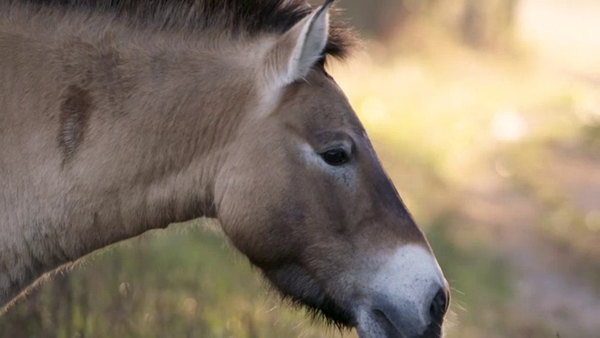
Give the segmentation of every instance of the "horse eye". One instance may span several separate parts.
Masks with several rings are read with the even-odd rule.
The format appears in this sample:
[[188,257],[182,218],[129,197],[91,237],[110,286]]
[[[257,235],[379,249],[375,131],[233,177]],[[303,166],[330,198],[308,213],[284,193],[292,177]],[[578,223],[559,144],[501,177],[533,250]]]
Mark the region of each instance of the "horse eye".
[[338,149],[332,149],[320,154],[324,161],[328,164],[334,166],[340,166],[346,163],[350,160],[350,158],[348,154],[345,150],[341,148],[336,148]]

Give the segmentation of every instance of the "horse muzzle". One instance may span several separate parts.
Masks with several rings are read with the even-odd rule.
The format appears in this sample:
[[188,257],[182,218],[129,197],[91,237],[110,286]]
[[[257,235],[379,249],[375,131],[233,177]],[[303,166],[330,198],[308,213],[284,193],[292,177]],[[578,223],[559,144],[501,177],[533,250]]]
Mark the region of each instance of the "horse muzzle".
[[370,281],[366,299],[356,312],[357,330],[361,338],[394,338],[441,337],[443,319],[448,309],[450,297],[448,285],[431,253],[423,247],[409,245],[399,249],[392,256],[387,257]]

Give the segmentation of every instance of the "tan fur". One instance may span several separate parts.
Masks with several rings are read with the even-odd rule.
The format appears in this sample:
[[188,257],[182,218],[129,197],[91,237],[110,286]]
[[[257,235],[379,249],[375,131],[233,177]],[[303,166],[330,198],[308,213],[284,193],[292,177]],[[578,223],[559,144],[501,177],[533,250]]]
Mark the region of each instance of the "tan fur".
[[[318,300],[329,299],[337,305],[323,311],[335,320],[347,321],[341,308],[350,303],[349,294],[360,294],[360,280],[375,269],[368,257],[388,252],[409,242],[429,247],[380,165],[362,126],[338,86],[317,64],[304,80],[279,89],[264,82],[264,58],[277,42],[278,36],[264,35],[244,42],[217,36],[194,36],[144,30],[135,30],[110,17],[98,14],[83,19],[74,14],[47,10],[34,15],[17,6],[9,10],[0,7],[0,176],[0,307],[43,274],[108,245],[175,222],[203,216],[218,218],[232,242],[282,291],[297,300],[306,295],[308,305],[319,308]],[[330,169],[318,156],[333,142],[346,142],[353,147],[352,167]]]
[[[137,235],[151,228],[167,226],[171,222],[205,215],[214,216],[212,182],[243,114],[258,99],[254,93],[252,69],[235,58],[240,53],[224,42],[216,52],[207,39],[190,41],[172,36],[129,31],[117,24],[100,24],[102,17],[82,21],[75,17],[66,17],[45,13],[38,17],[45,19],[38,26],[26,12],[13,9],[13,13],[0,13],[0,108],[0,171],[0,228],[0,304],[4,303],[41,274],[108,244]],[[77,145],[66,145],[64,117],[65,109],[78,109],[87,106],[87,122],[79,126]],[[46,30],[47,24],[58,30]]]

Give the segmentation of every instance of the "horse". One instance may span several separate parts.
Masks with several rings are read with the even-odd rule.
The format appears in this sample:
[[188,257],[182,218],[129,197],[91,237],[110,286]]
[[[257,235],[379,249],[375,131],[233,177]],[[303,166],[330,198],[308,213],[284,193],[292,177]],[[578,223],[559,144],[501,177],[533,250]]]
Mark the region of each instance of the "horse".
[[6,308],[41,276],[72,263],[95,250],[170,224],[202,217],[216,218],[227,237],[284,297],[310,308],[341,327],[356,328],[359,337],[441,337],[443,320],[449,304],[449,287],[423,233],[417,226],[382,167],[364,129],[341,89],[325,69],[330,58],[343,58],[352,47],[352,34],[332,13],[332,0],[316,8],[300,0],[0,0],[0,306]]

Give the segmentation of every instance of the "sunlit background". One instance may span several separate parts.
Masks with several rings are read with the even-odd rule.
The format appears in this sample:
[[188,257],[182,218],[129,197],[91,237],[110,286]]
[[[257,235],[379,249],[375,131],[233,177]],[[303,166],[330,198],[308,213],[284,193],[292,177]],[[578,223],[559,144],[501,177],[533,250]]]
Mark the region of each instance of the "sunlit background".
[[[600,1],[590,0],[344,0],[339,3],[365,40],[349,61],[329,67],[364,122],[385,167],[419,224],[424,228],[453,289],[451,310],[446,323],[447,337],[598,337],[600,333]],[[282,303],[241,255],[235,252],[217,230],[218,226],[198,220],[191,225],[177,225],[103,250],[67,272],[48,280],[0,319],[0,337],[325,337],[354,336],[354,332],[341,332],[310,320],[303,311]]]

